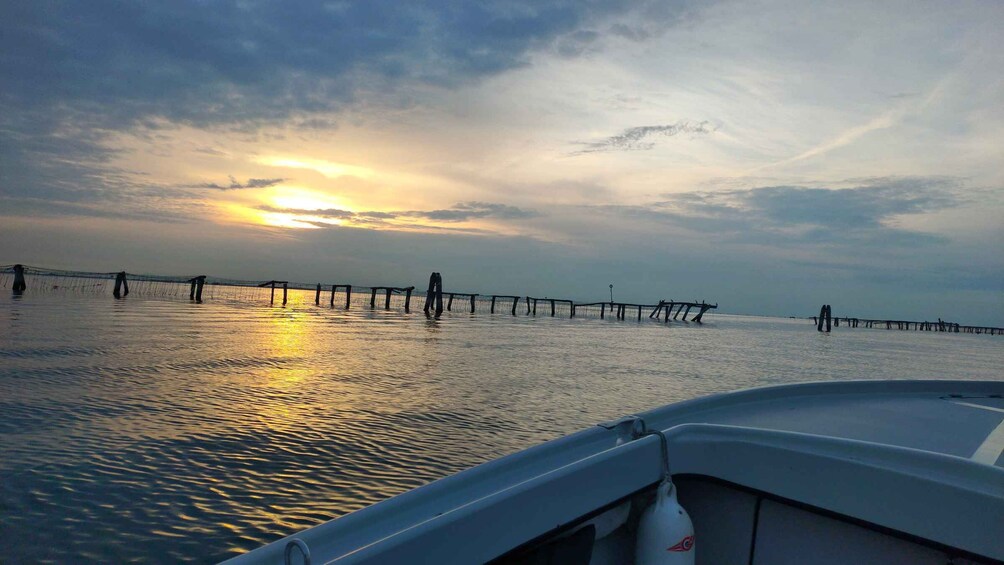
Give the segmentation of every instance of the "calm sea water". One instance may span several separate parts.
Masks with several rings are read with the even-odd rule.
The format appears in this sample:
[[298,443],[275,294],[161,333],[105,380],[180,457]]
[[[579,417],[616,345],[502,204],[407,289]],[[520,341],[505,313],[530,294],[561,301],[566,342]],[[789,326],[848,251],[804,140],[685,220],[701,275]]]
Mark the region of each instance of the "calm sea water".
[[194,305],[179,297],[113,300],[103,295],[43,293],[0,299],[0,537],[4,563],[215,562],[471,466],[614,417],[709,393],[777,383],[840,379],[1000,379],[1004,342],[1001,337],[839,328],[830,335],[818,334],[809,321],[708,315],[703,325],[601,320],[596,315],[562,318],[452,313],[437,321],[399,310],[371,311],[360,302],[349,311],[312,306],[312,295],[298,295],[289,307],[270,306],[256,294],[258,306],[214,301]]

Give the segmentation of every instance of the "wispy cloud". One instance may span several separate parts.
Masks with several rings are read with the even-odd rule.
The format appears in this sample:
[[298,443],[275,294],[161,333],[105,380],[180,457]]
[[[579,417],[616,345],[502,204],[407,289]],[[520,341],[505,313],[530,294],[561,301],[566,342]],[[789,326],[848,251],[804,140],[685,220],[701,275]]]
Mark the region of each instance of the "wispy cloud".
[[247,189],[266,188],[277,185],[287,180],[283,178],[266,178],[262,179],[254,178],[250,178],[244,183],[239,182],[235,177],[229,176],[230,183],[226,185],[222,185],[215,183],[203,183],[189,186],[191,188],[210,189],[223,191]]
[[539,217],[539,213],[533,210],[497,203],[472,201],[458,203],[447,209],[389,211],[372,211],[354,212],[337,208],[320,209],[285,208],[266,205],[257,206],[256,209],[267,212],[287,214],[296,216],[344,220],[360,225],[394,227],[409,227],[411,224],[390,221],[402,219],[423,219],[435,222],[456,223],[479,219],[517,220]]
[[682,133],[699,134],[709,134],[718,129],[707,120],[699,122],[681,120],[674,124],[631,127],[618,134],[595,141],[579,141],[574,143],[583,147],[571,154],[578,155],[597,152],[650,150],[656,146],[652,138],[663,137],[671,137]]

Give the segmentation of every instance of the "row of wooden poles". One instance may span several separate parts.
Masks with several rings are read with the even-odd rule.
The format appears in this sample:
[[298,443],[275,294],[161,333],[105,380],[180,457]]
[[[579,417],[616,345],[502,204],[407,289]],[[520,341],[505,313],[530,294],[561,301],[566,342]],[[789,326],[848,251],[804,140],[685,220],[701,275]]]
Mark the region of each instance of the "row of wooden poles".
[[[539,304],[548,309],[551,317],[556,316],[558,304],[567,306],[570,317],[575,318],[577,308],[599,306],[601,320],[609,314],[619,320],[627,319],[629,310],[636,313],[637,320],[641,321],[644,310],[651,308],[648,317],[656,319],[664,318],[666,322],[679,319],[682,313],[682,320],[687,321],[692,309],[697,309],[697,313],[688,321],[701,322],[704,314],[711,309],[717,308],[717,304],[660,300],[658,304],[651,305],[615,302],[576,303],[567,299],[510,295],[481,295],[476,293],[444,292],[441,273],[433,272],[430,278],[424,309],[425,314],[440,316],[444,311],[452,311],[455,300],[460,299],[469,303],[469,312],[476,313],[477,298],[481,296],[490,297],[490,313],[494,314],[500,301],[511,301],[510,314],[516,316],[521,300],[525,300],[526,314],[536,316]],[[410,312],[412,295],[416,287],[370,286],[370,308],[376,308],[378,295],[383,295],[383,307],[390,310],[392,295],[404,295],[404,312]],[[323,292],[329,292],[329,305],[334,308],[337,292],[343,289],[345,293],[344,309],[350,309],[353,286],[349,284],[338,284],[324,285],[317,283],[315,289],[315,305],[320,305]],[[282,290],[281,304],[285,306],[288,302],[289,280],[271,280],[257,284],[261,288],[270,288],[270,304],[276,304],[276,290]],[[207,275],[200,275],[183,281],[190,284],[190,300],[201,303]],[[130,294],[126,271],[115,273],[114,297],[121,298]],[[26,289],[23,265],[14,265],[14,292],[19,293]]]
[[910,330],[912,325],[913,331],[927,331],[999,335],[1004,335],[1004,328],[995,327],[962,325],[958,323],[942,321],[939,317],[938,322],[897,320],[865,319],[853,317],[832,317],[831,305],[823,305],[819,315],[812,317],[813,323],[817,326],[817,330],[821,332],[831,332],[831,325],[838,328],[842,319],[846,327],[855,328],[861,327],[868,328],[879,328],[905,330]]
[[[112,295],[116,298],[122,298],[129,295],[129,288],[127,274],[124,270],[115,274],[115,281]],[[19,263],[11,267],[14,274],[14,279],[12,287],[13,292],[17,294],[23,293],[27,288],[25,278],[25,267]],[[187,280],[191,286],[190,299],[195,301],[201,303],[203,291],[207,277],[206,275],[200,275]]]
[[[477,293],[455,292],[444,292],[442,286],[442,274],[432,273],[423,310],[426,314],[440,316],[445,311],[452,311],[455,302],[458,298],[468,303],[470,313],[476,313],[478,296],[490,298],[490,313],[495,314],[500,301],[512,300],[509,309],[512,316],[517,315],[520,302],[525,299],[526,314],[536,316],[540,302],[549,307],[550,316],[556,316],[558,304],[567,305],[570,317],[575,317],[577,307],[600,307],[600,318],[606,318],[607,310],[619,320],[626,320],[628,308],[636,310],[638,321],[642,319],[643,309],[654,308],[648,317],[658,319],[664,314],[666,323],[671,318],[677,320],[682,312],[682,320],[686,321],[692,309],[697,308],[698,312],[690,321],[701,322],[704,314],[710,309],[717,308],[717,304],[689,302],[661,301],[655,305],[648,305],[612,302],[577,303],[567,299],[510,295],[481,295]],[[404,312],[410,312],[411,300],[415,286],[403,287],[377,286],[370,288],[370,308],[376,308],[378,294],[383,294],[383,309],[390,309],[392,295],[405,295]],[[323,285],[319,282],[315,288],[315,305],[320,305],[323,292],[329,292],[329,306],[334,307],[337,291],[342,288],[345,292],[345,310],[350,308],[353,285],[343,284]],[[273,280],[260,283],[259,287],[271,287],[270,305],[275,303],[275,290],[281,286],[283,306],[288,302],[288,281]]]

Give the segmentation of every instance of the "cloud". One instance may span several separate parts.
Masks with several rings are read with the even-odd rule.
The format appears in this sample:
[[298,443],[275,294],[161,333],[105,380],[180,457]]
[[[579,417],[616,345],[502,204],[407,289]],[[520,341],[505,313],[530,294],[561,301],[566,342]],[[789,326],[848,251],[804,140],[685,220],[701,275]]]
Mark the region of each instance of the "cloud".
[[681,133],[702,134],[708,134],[714,132],[717,128],[708,121],[695,122],[682,120],[674,124],[667,125],[641,126],[629,128],[619,134],[596,141],[580,141],[574,143],[584,147],[572,154],[577,155],[596,152],[649,150],[655,147],[655,142],[649,140],[654,137],[671,137]]
[[946,237],[897,227],[895,220],[899,217],[935,212],[956,207],[966,202],[961,193],[961,180],[944,177],[886,177],[858,180],[855,186],[844,188],[827,188],[786,185],[716,191],[663,194],[664,200],[645,206],[607,206],[602,208],[612,212],[710,235],[717,240],[745,244],[758,244],[781,247],[795,246],[836,245],[850,249],[863,247],[888,249],[935,245],[947,242]]
[[232,190],[263,188],[272,187],[287,180],[283,178],[269,178],[265,179],[249,178],[247,182],[243,184],[237,181],[235,177],[229,176],[230,182],[227,186],[214,183],[205,183],[193,185],[190,188],[199,188],[219,190],[223,191]]
[[[355,212],[339,209],[320,209],[316,210],[306,209],[277,207],[266,205],[257,206],[256,209],[268,212],[290,214],[296,216],[325,218],[347,220],[352,224],[398,228],[417,227],[405,222],[388,222],[404,218],[419,218],[441,222],[453,223],[488,218],[507,220],[535,218],[540,215],[535,211],[502,204],[472,201],[459,203],[448,209],[393,211],[375,211]],[[423,223],[420,227],[434,227]],[[463,231],[471,231],[468,227]]]
[[399,216],[418,217],[441,221],[458,222],[484,218],[511,219],[526,219],[539,216],[539,212],[501,204],[472,201],[459,203],[448,209],[444,209],[424,211],[409,211],[395,213]]

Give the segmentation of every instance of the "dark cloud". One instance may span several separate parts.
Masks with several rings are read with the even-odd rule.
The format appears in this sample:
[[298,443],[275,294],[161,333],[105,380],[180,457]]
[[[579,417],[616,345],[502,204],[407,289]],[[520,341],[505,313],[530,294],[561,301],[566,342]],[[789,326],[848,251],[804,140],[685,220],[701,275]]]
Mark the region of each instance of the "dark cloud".
[[606,209],[638,218],[710,234],[723,241],[779,246],[802,245],[842,245],[847,247],[896,248],[926,246],[947,242],[946,237],[898,228],[892,221],[895,217],[926,213],[955,207],[963,203],[959,180],[945,177],[869,178],[852,188],[824,188],[793,186],[769,186],[750,189],[664,194],[665,199],[648,206],[610,207]]
[[256,209],[269,212],[290,214],[294,215],[338,219],[352,219],[356,217],[356,214],[350,211],[335,208],[311,210],[306,209],[288,208],[275,207],[266,205],[259,205]]
[[682,120],[674,124],[668,125],[642,126],[628,128],[619,134],[596,141],[585,142],[581,141],[575,143],[584,147],[574,152],[573,155],[600,152],[619,151],[651,150],[656,144],[648,139],[661,136],[670,137],[681,133],[704,134],[711,133],[717,129],[708,121],[695,122]]
[[424,211],[409,211],[395,213],[399,216],[418,217],[441,221],[457,222],[483,218],[514,219],[524,219],[536,217],[540,214],[534,211],[501,204],[472,201],[470,202],[458,203],[448,209],[444,209]]
[[285,181],[287,179],[280,178],[258,179],[250,177],[246,183],[239,183],[234,176],[229,176],[230,182],[226,185],[222,185],[214,183],[204,183],[190,186],[193,188],[198,188],[218,190],[222,191],[247,189],[264,188],[274,186]]
[[[497,203],[477,202],[461,202],[448,209],[420,211],[413,210],[407,211],[375,212],[377,211],[355,212],[338,209],[328,209],[314,210],[291,208],[282,208],[265,205],[258,206],[257,209],[270,212],[291,214],[298,216],[308,216],[349,220],[355,224],[380,225],[390,226],[387,220],[406,218],[420,218],[442,222],[460,222],[475,219],[492,218],[505,220],[524,219],[538,217],[538,213],[534,211]],[[393,223],[394,228],[407,227],[407,223]]]

